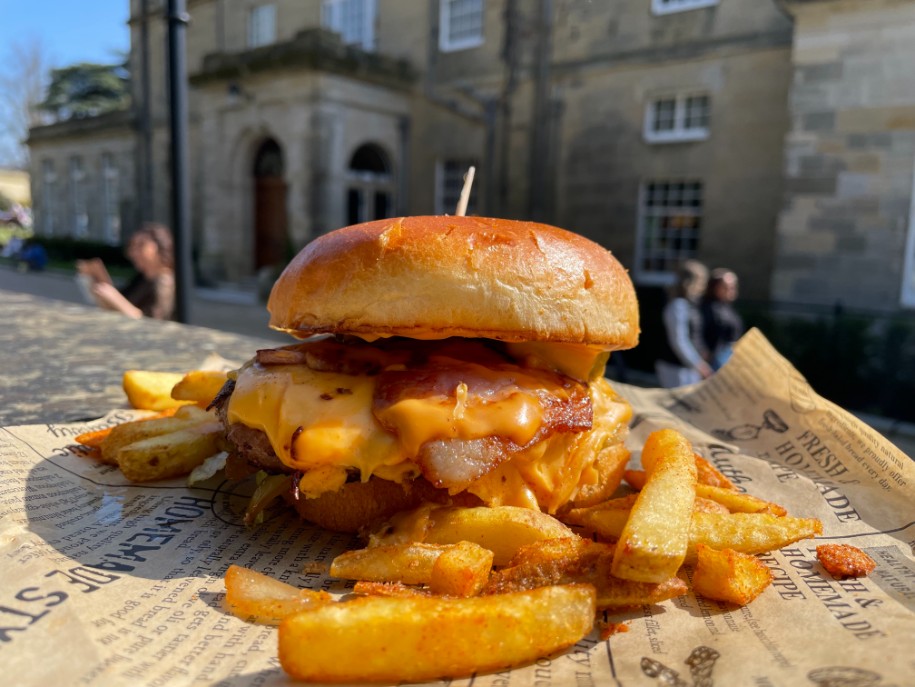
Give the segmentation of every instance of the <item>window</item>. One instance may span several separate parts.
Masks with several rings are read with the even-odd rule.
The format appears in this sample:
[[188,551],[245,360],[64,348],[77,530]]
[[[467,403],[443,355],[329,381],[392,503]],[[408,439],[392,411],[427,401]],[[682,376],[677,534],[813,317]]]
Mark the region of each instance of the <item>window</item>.
[[[435,214],[455,214],[464,182],[464,177],[471,166],[480,167],[476,162],[469,160],[451,160],[439,161],[436,171]],[[472,190],[469,199],[466,214],[472,215],[477,213],[476,193]],[[477,177],[475,185],[479,189]]]
[[667,96],[651,101],[646,109],[644,133],[645,140],[651,143],[660,143],[704,140],[709,136],[710,98],[707,94],[697,93],[690,93]]
[[359,147],[354,153],[350,161],[348,172],[347,205],[347,224],[352,224],[390,217],[393,210],[392,193],[393,180],[387,155],[378,145],[366,144]]
[[82,160],[81,156],[72,156],[69,161],[70,207],[71,235],[77,238],[85,238],[88,234],[88,215],[86,197],[86,183]]
[[119,205],[119,175],[113,154],[109,153],[103,153],[102,158],[102,213],[104,238],[108,243],[115,245],[119,243],[121,238],[121,229]]
[[57,178],[53,160],[42,160],[42,200],[40,208],[42,219],[42,223],[43,233],[48,236],[52,236],[56,233],[58,220],[57,209],[58,199]]
[[651,181],[644,184],[640,193],[638,232],[636,251],[636,277],[640,282],[648,284],[669,284],[673,278],[675,269],[683,260],[695,257],[699,243],[703,216],[703,184],[699,181]]
[[248,27],[248,48],[254,48],[271,44],[276,41],[276,9],[274,4],[263,4],[250,9]]
[[322,23],[324,27],[339,34],[345,44],[358,46],[367,51],[372,51],[375,47],[374,27],[376,12],[376,0],[324,0],[322,6]]
[[652,0],[652,12],[657,15],[667,14],[713,6],[718,4],[718,0]]
[[440,33],[439,37],[440,49],[447,52],[476,47],[483,43],[483,0],[440,0]]

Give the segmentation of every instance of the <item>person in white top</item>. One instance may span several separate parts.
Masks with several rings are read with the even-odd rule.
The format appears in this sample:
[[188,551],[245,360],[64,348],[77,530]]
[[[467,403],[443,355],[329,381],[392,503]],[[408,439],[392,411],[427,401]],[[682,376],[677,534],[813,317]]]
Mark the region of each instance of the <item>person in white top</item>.
[[707,287],[709,276],[708,270],[702,263],[695,260],[686,260],[679,269],[672,296],[661,313],[666,336],[662,346],[662,351],[655,365],[660,387],[671,388],[694,383],[711,375],[713,371],[709,363],[702,335],[702,319],[698,304]]

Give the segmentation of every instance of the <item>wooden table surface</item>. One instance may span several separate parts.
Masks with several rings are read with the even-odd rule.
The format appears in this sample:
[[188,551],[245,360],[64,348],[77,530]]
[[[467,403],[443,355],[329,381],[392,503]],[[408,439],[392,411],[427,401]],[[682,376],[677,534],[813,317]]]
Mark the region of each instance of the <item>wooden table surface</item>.
[[275,348],[278,342],[204,328],[147,319],[135,320],[96,308],[0,290],[0,426],[73,422],[94,419],[113,409],[128,407],[121,385],[122,373],[129,368],[168,371],[184,371],[198,367],[211,353],[239,363],[251,357],[258,348]]

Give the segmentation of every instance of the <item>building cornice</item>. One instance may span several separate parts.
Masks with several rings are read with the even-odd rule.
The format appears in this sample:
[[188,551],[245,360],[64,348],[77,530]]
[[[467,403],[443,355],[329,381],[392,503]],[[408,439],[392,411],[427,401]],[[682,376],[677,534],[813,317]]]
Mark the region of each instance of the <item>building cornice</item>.
[[131,109],[123,109],[88,117],[73,118],[45,125],[30,128],[27,143],[62,138],[95,132],[106,129],[114,129],[118,128],[133,129],[136,119],[134,113]]
[[415,71],[408,62],[375,53],[370,53],[343,43],[337,34],[320,28],[311,28],[298,33],[292,40],[234,53],[221,52],[205,55],[201,69],[189,78],[191,84],[197,86],[217,81],[226,81],[257,73],[307,69],[332,73],[401,90],[409,90],[417,78]]

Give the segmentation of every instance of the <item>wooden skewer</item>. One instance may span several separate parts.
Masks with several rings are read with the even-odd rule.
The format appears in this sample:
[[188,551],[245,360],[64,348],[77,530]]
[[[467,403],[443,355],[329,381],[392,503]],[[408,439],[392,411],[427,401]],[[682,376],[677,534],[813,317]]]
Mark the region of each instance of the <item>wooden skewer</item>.
[[471,165],[464,177],[464,184],[460,196],[456,211],[456,216],[464,216],[466,213],[475,172],[475,167]]

